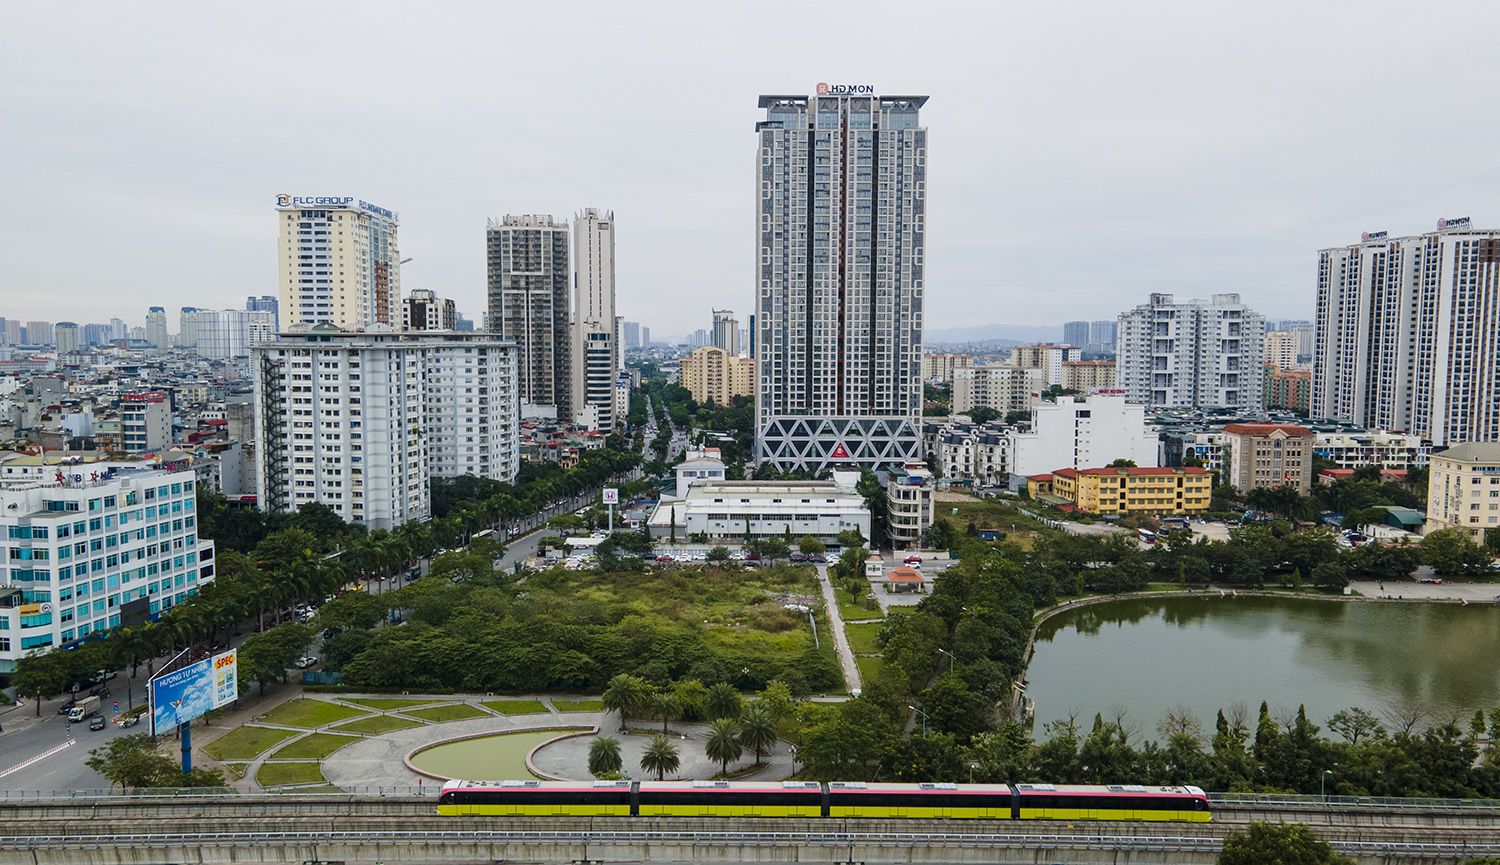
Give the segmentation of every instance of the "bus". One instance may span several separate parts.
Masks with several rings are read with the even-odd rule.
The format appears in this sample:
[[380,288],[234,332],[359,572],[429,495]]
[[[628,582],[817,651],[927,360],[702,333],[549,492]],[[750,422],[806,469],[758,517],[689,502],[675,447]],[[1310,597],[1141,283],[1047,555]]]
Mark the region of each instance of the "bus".
[[1145,544],[1155,544],[1157,537],[1155,533],[1143,528],[1137,530],[1138,539]]

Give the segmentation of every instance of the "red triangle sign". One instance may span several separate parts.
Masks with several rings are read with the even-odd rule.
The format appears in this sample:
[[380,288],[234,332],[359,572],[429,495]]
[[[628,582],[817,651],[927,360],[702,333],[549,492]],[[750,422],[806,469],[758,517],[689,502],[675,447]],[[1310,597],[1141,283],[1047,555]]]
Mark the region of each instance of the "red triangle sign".
[[843,445],[840,443],[835,446],[830,458],[849,459],[849,454]]

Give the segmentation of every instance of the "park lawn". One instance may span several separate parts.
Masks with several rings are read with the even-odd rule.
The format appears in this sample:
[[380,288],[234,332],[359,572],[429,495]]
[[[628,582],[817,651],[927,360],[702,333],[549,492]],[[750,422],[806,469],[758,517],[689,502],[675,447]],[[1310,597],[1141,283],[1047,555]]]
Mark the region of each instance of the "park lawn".
[[283,746],[273,755],[273,759],[324,759],[340,748],[360,739],[362,737],[321,733],[315,733]]
[[222,763],[228,773],[232,775],[236,778],[243,778],[246,769],[249,764],[242,762]]
[[286,702],[272,710],[262,719],[263,723],[306,728],[315,728],[350,718],[357,717],[366,713],[354,708],[314,699],[303,698]]
[[483,706],[501,714],[509,715],[548,713],[546,706],[541,700],[498,700],[479,703]]
[[295,784],[327,783],[317,762],[274,763],[268,762],[262,765],[257,775],[257,783],[264,787],[270,787]]
[[787,629],[783,619],[796,614],[782,609],[772,596],[780,594],[820,595],[816,574],[812,567],[785,565],[753,569],[706,568],[701,571],[669,568],[648,573],[555,570],[529,578],[525,587],[543,608],[554,605],[564,607],[585,603],[603,609],[625,607],[644,614],[655,614],[677,622],[721,624],[777,632]]
[[[998,529],[1007,533],[1018,532],[1034,531],[1043,527],[1011,504],[997,499],[968,498],[961,501],[934,501],[934,519],[947,519],[959,533],[965,532],[969,523],[973,522],[977,529]],[[957,515],[953,514],[954,509],[959,510]]]
[[343,702],[357,704],[375,710],[384,711],[431,704],[442,701],[433,699],[381,698],[352,698],[343,700]]
[[424,709],[417,709],[403,712],[407,715],[434,722],[444,722],[486,716],[485,712],[478,708],[461,703],[459,704],[437,706]]
[[203,747],[204,752],[218,761],[233,760],[249,760],[253,759],[284,740],[298,734],[294,731],[248,726],[242,726],[233,730]]
[[372,735],[377,735],[411,727],[420,726],[420,722],[398,716],[386,715],[379,715],[355,720],[329,728],[336,731]]
[[883,668],[883,659],[879,657],[855,657],[855,663],[860,673],[861,683],[868,688],[868,684],[877,681]]
[[604,708],[602,700],[586,700],[574,701],[554,699],[550,701],[554,708],[559,712],[602,712]]
[[848,593],[840,592],[838,596],[840,616],[847,622],[856,622],[864,620],[883,618],[884,613],[878,609],[874,610],[866,610],[850,599]]
[[881,625],[873,624],[847,625],[845,630],[851,649],[856,655],[865,654],[878,654],[883,650],[875,643]]

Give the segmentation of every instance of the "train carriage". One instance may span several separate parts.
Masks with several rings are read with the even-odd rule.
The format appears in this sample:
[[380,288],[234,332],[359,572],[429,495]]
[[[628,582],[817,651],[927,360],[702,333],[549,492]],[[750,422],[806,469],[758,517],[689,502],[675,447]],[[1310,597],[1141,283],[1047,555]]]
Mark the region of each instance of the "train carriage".
[[662,782],[642,781],[637,792],[637,815],[643,817],[666,816],[745,817],[818,817],[822,815],[822,785],[817,782],[799,782],[759,783],[718,781]]
[[910,784],[848,782],[831,782],[829,786],[829,817],[935,819],[1011,819],[1013,810],[1012,791],[1008,785],[935,783]]
[[563,782],[523,781],[464,781],[454,780],[444,784],[439,800],[438,813],[442,815],[529,816],[632,816],[632,784],[628,781]]
[[1017,819],[1084,820],[1125,820],[1206,822],[1211,820],[1207,798],[1201,789],[1189,786],[1167,787],[1132,785],[1091,786],[1077,785],[1018,784],[1017,788]]
[[444,784],[438,806],[439,815],[683,817],[819,817],[885,819],[947,819],[1206,822],[1212,819],[1206,794],[1198,787],[1122,785],[1104,786],[1033,784],[907,784],[844,782],[734,782],[720,781],[664,782],[598,781],[594,782],[492,781],[453,781]]

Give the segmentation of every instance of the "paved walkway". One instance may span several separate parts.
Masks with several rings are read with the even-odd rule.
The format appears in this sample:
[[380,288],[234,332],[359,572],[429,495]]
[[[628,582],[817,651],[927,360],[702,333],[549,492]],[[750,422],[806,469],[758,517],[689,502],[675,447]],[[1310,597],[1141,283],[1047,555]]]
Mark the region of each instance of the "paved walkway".
[[1354,591],[1368,598],[1412,600],[1440,600],[1463,601],[1470,603],[1495,603],[1500,600],[1500,584],[1475,582],[1452,582],[1445,578],[1441,584],[1419,582],[1413,579],[1377,581],[1350,581]]
[[[346,788],[360,787],[441,785],[438,781],[414,773],[405,766],[404,758],[415,749],[447,739],[486,733],[500,733],[537,727],[598,726],[621,742],[624,772],[640,780],[646,776],[639,767],[640,756],[652,735],[649,721],[631,719],[632,728],[643,732],[618,734],[619,716],[611,712],[558,712],[546,701],[550,712],[521,715],[488,714],[484,717],[434,723],[367,737],[340,749],[322,761],[322,773],[329,783]],[[553,776],[588,781],[587,755],[594,736],[571,736],[538,749],[534,762],[539,770]],[[675,778],[701,780],[719,772],[719,764],[708,760],[704,752],[705,724],[672,724],[682,766]],[[794,774],[792,751],[785,742],[779,742],[762,762],[764,768],[750,776],[760,780],[779,780]],[[754,754],[747,751],[740,761],[730,764],[731,773],[754,766]],[[495,698],[474,696],[457,699],[434,698],[440,702],[462,702],[484,709],[478,703]],[[315,695],[318,699],[337,700],[330,695]],[[392,710],[381,714],[399,714],[401,710]],[[253,778],[253,772],[247,769],[246,778]],[[264,756],[254,764],[257,770]]]
[[[668,776],[667,780],[705,780],[720,773],[720,765],[705,755],[706,734],[709,728],[706,724],[672,723],[669,730],[680,759],[679,771]],[[547,744],[536,752],[533,762],[539,770],[549,775],[577,780],[592,780],[586,770],[589,749],[596,736],[578,736]],[[630,732],[618,733],[618,714],[590,714],[596,724],[602,724],[601,733],[619,740],[624,773],[639,781],[651,778],[640,766],[640,760],[650,741],[662,729],[643,720],[631,719]],[[780,741],[762,758],[760,771],[737,774],[755,767],[754,752],[745,751],[740,760],[730,763],[729,768],[736,778],[764,781],[779,781],[793,774],[792,750],[787,743]]]
[[860,675],[844,629],[844,625],[833,587],[827,573],[827,565],[818,564],[817,571],[836,646],[837,653],[849,693],[853,694],[861,690],[862,686]]

